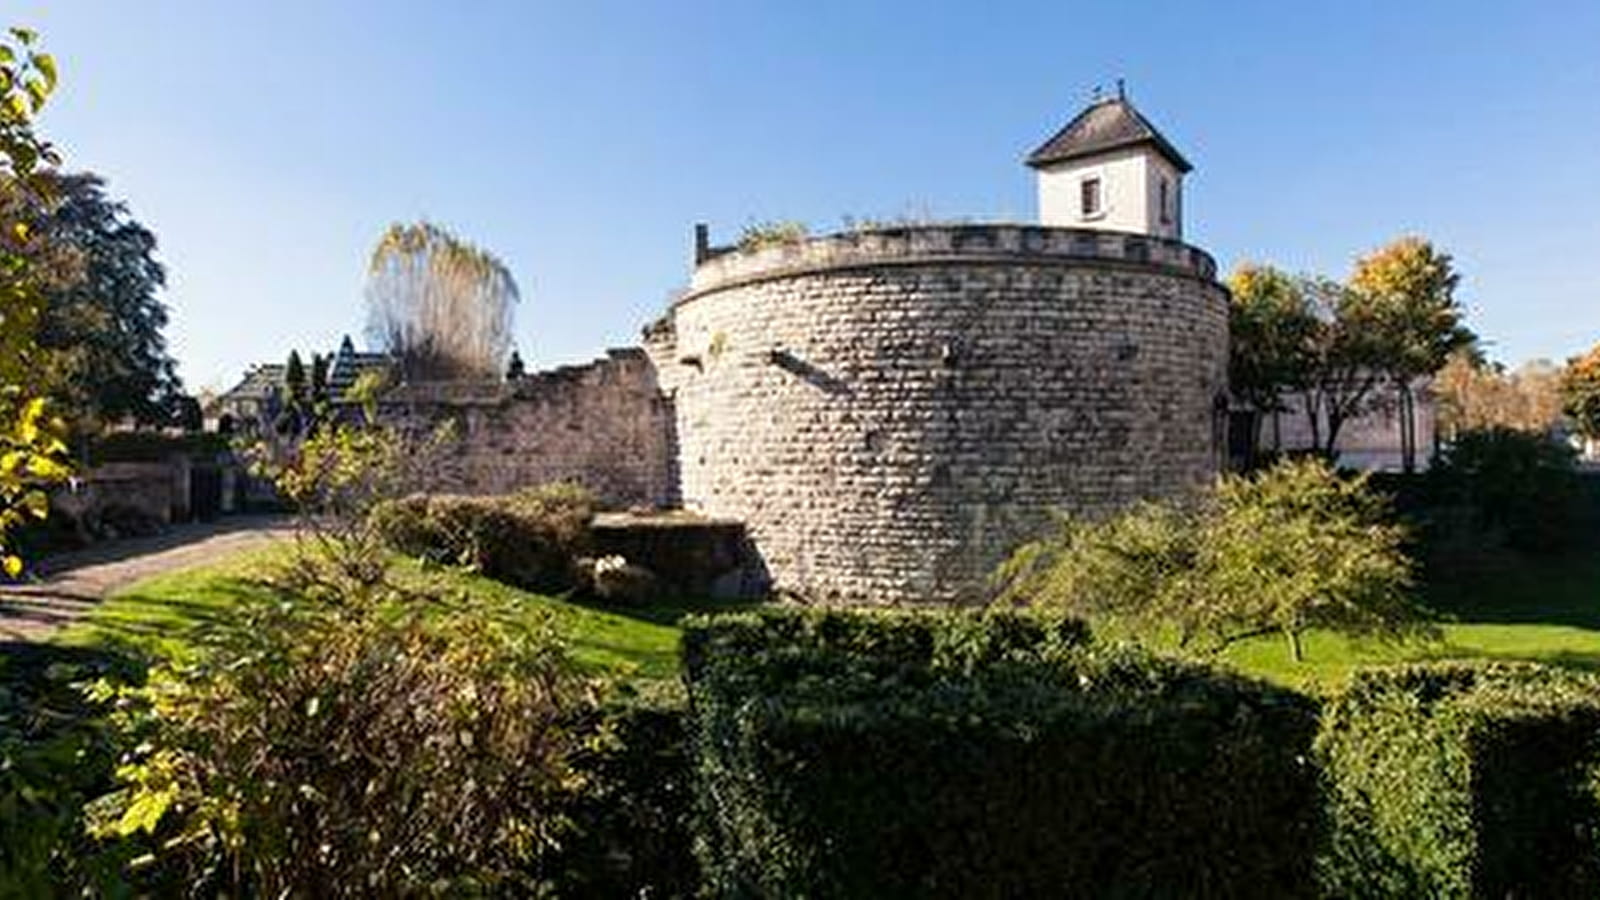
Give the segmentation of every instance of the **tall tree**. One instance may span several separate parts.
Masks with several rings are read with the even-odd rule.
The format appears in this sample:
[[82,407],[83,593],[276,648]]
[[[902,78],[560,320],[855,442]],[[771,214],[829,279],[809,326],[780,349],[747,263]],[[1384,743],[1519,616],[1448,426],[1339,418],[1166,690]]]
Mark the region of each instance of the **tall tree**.
[[1447,362],[1452,353],[1475,342],[1475,336],[1462,324],[1466,312],[1454,296],[1460,280],[1451,257],[1420,237],[1406,235],[1357,260],[1349,286],[1366,300],[1377,336],[1386,345],[1376,361],[1395,392],[1400,411],[1403,468],[1409,472],[1415,470],[1415,383],[1419,378],[1437,373]]
[[1315,361],[1312,352],[1314,337],[1321,325],[1298,280],[1275,268],[1245,263],[1227,279],[1231,290],[1229,383],[1232,396],[1252,407],[1250,454],[1259,446],[1260,430],[1264,414],[1286,411],[1285,397],[1307,389]]
[[368,334],[371,341],[395,355],[405,377],[412,380],[470,378],[499,379],[510,346],[512,315],[520,293],[510,272],[498,258],[435,225],[425,222],[411,225],[393,225],[380,240],[371,257],[366,292],[368,307]]
[[[130,419],[140,424],[168,424],[182,389],[163,334],[169,316],[159,294],[165,283],[165,269],[155,258],[156,236],[129,216],[126,206],[107,197],[104,179],[94,174],[47,175],[44,207],[39,221],[42,239],[65,250],[71,262],[42,268],[44,305],[39,323],[40,370],[49,394],[70,416],[74,431],[88,434],[108,422]],[[13,180],[4,187],[14,193],[20,186]]]
[[1369,299],[1328,278],[1315,277],[1300,278],[1300,288],[1317,317],[1318,325],[1311,335],[1311,365],[1303,401],[1315,448],[1329,459],[1336,457],[1339,435],[1345,423],[1369,410],[1373,394],[1383,377],[1381,366],[1385,345],[1376,326],[1376,313]]
[[313,353],[308,392],[310,406],[315,410],[319,410],[329,402],[329,372],[332,360],[330,355]]
[[[35,377],[38,352],[36,330],[43,303],[34,264],[40,252],[35,224],[13,208],[0,211],[0,571],[15,576],[23,565],[7,538],[12,529],[29,517],[41,517],[49,511],[45,485],[66,476],[65,447],[49,416]],[[36,34],[26,29],[12,28],[0,37],[0,177],[31,188],[36,182],[36,166],[59,162],[50,144],[35,133],[32,122],[57,84],[54,58],[36,49]]]
[[1562,376],[1561,389],[1564,411],[1572,420],[1577,432],[1592,441],[1600,439],[1600,343],[1585,353],[1569,360]]
[[1448,440],[1466,431],[1496,428],[1506,428],[1535,433],[1546,433],[1559,424],[1562,416],[1560,388],[1561,370],[1547,360],[1533,360],[1509,372],[1500,365],[1490,363],[1471,347],[1454,352],[1444,367],[1434,375],[1432,388],[1437,401],[1440,433]]
[[300,355],[297,350],[292,350],[286,360],[284,379],[285,402],[294,406],[303,406],[307,399],[309,385],[306,369]]
[[286,360],[282,387],[283,407],[275,424],[278,433],[291,436],[299,436],[306,427],[310,393],[310,385],[306,368],[298,350],[291,350]]

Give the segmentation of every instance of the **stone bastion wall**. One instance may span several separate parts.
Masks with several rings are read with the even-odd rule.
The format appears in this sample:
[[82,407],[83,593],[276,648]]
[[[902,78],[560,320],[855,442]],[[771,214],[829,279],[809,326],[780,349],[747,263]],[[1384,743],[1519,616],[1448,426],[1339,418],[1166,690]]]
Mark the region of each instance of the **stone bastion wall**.
[[1182,243],[1139,235],[1027,226],[921,226],[862,231],[749,251],[705,251],[687,293],[646,335],[646,346],[676,419],[679,494],[685,507],[744,521],[777,586],[821,602],[969,601],[982,595],[984,579],[1010,550],[1048,525],[1053,509],[1093,516],[1142,498],[1176,495],[1213,477],[1222,452],[1218,403],[1226,386],[1227,299],[1209,255]]
[[451,422],[456,438],[435,472],[438,489],[475,494],[508,493],[527,486],[564,481],[581,482],[612,508],[673,506],[676,502],[674,419],[670,404],[657,385],[654,363],[640,349],[609,350],[607,357],[587,364],[563,367],[506,382],[443,382],[402,385],[386,393],[380,402],[380,418],[416,430]]

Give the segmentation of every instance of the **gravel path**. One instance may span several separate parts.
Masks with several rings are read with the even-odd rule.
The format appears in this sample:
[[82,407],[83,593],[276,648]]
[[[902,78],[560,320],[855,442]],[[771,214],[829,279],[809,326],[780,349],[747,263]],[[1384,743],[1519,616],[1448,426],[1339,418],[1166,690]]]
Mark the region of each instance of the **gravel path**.
[[156,537],[121,539],[49,558],[41,563],[42,580],[19,584],[0,584],[0,640],[40,640],[83,614],[117,588],[156,574],[201,565],[239,551],[256,548],[291,535],[293,519],[282,516],[237,516],[215,522],[184,524]]

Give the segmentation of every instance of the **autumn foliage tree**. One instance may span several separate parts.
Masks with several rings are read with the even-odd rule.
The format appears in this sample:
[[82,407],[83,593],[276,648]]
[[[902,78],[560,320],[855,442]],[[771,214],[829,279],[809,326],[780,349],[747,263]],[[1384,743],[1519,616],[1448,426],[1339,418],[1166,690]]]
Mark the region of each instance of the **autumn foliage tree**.
[[[16,213],[25,207],[7,206],[4,221],[0,221],[0,570],[15,576],[22,564],[7,541],[7,534],[29,517],[42,517],[48,510],[47,484],[68,474],[59,427],[49,413],[37,379],[38,349],[37,330],[43,304],[36,267],[39,243],[36,223]],[[0,38],[0,177],[37,191],[36,166],[58,162],[52,147],[35,133],[31,123],[56,85],[56,67],[52,57],[35,49],[36,35],[27,29],[13,28]]]
[[1292,276],[1272,268],[1245,264],[1229,278],[1233,299],[1230,315],[1230,387],[1235,397],[1249,404],[1258,413],[1287,411],[1288,397],[1297,396],[1307,420],[1314,450],[1331,457],[1344,424],[1365,411],[1383,376],[1379,364],[1383,348],[1369,301],[1333,280],[1309,275]]
[[368,334],[373,343],[394,354],[407,380],[499,379],[510,347],[512,315],[520,294],[511,273],[498,258],[429,222],[392,226],[380,240],[371,257],[366,292],[368,307]]
[[1569,360],[1563,372],[1561,382],[1561,393],[1564,412],[1570,417],[1578,433],[1592,440],[1600,439],[1600,343],[1585,353]]
[[1400,412],[1403,466],[1406,471],[1414,471],[1416,458],[1415,385],[1419,378],[1432,375],[1444,367],[1451,354],[1474,343],[1476,337],[1464,325],[1465,310],[1454,295],[1460,280],[1451,257],[1420,237],[1406,235],[1357,260],[1348,285],[1360,297],[1370,319],[1369,326],[1382,346],[1374,361],[1394,392]]
[[1450,257],[1420,238],[1406,236],[1358,260],[1348,282],[1310,275],[1292,276],[1270,267],[1245,264],[1229,278],[1233,298],[1230,316],[1230,378],[1233,395],[1261,413],[1284,411],[1286,395],[1299,396],[1316,451],[1331,457],[1337,453],[1339,435],[1347,422],[1371,410],[1385,388],[1393,390],[1401,413],[1402,456],[1407,470],[1413,468],[1416,454],[1414,386],[1419,378],[1439,372],[1453,352],[1472,345],[1476,339],[1463,323],[1464,311],[1454,295],[1459,279]]
[[1560,423],[1562,416],[1561,380],[1563,370],[1546,360],[1534,360],[1508,371],[1502,366],[1488,362],[1470,349],[1456,351],[1433,379],[1432,388],[1437,404],[1438,422],[1441,433],[1447,440],[1465,432],[1494,428],[1505,428],[1534,433],[1548,432]]
[[1243,264],[1227,279],[1231,294],[1229,382],[1234,397],[1248,404],[1253,411],[1250,446],[1258,447],[1263,414],[1288,411],[1285,401],[1290,392],[1306,390],[1314,370],[1314,336],[1322,326],[1300,283],[1293,276],[1271,267]]

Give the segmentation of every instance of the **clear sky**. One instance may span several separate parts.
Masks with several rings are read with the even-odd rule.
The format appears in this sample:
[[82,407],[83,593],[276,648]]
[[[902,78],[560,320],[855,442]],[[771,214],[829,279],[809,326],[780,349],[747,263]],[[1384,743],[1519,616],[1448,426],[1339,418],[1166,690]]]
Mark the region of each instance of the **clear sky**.
[[1245,259],[1343,277],[1355,256],[1403,233],[1422,233],[1455,256],[1472,325],[1504,362],[1574,355],[1600,336],[1600,2],[1087,3],[657,2],[160,2],[10,0],[0,22],[35,26],[60,63],[62,85],[40,125],[76,168],[96,170],[158,236],[170,275],[171,341],[190,389],[229,386],[249,363],[333,347],[346,331],[362,340],[364,259],[389,222],[427,217],[498,254],[523,286],[515,340],[532,368],[584,360],[635,340],[689,273],[692,223],[705,220],[722,241],[753,220],[798,219],[828,231],[848,217],[1034,218],[1033,182],[1020,159],[1080,109],[1093,86],[1126,78],[1131,98],[1197,167],[1186,185],[1187,236],[1228,268]]

